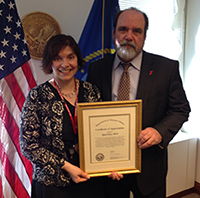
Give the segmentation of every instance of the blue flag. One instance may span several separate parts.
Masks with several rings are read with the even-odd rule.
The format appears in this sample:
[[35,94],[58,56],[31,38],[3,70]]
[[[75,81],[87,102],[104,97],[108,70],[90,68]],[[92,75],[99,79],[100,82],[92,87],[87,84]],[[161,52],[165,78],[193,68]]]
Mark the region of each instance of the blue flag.
[[119,10],[119,7],[118,0],[95,0],[94,2],[86,23],[79,41],[79,45],[83,57],[86,62],[85,68],[77,72],[76,77],[80,79],[85,80],[87,75],[87,71],[89,64],[93,61],[101,58],[106,56],[107,55],[115,52],[114,46],[113,44],[112,37],[113,21],[115,13]]

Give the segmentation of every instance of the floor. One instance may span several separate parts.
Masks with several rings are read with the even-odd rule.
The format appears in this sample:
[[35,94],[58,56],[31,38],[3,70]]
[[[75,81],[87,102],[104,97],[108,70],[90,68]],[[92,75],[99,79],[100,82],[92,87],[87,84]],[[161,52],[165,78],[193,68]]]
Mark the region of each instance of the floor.
[[[200,195],[196,193],[191,193],[193,194],[190,194],[186,196],[180,197],[181,198],[200,198]],[[130,197],[130,198],[134,198],[131,192]]]
[[193,193],[191,194],[190,194],[186,196],[180,197],[183,198],[200,198],[200,195],[196,194],[197,193]]

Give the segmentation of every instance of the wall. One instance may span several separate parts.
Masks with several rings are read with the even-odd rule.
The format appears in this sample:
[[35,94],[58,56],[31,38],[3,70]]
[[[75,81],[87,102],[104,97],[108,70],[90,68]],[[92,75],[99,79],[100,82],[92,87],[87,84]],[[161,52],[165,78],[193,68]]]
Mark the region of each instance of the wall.
[[[189,121],[184,126],[186,131],[190,133],[190,136],[195,137],[200,137],[199,121],[199,117],[200,105],[199,106],[200,97],[199,93],[195,90],[199,90],[200,80],[199,76],[200,70],[199,62],[200,52],[200,11],[199,13],[200,1],[196,0],[191,1],[187,0],[186,17],[186,25],[185,52],[185,83],[185,87],[187,94],[188,99],[190,103],[192,111],[190,115]],[[169,144],[169,169],[167,179],[167,195],[169,196],[174,194],[188,189],[194,187],[194,181],[200,182],[200,139],[196,138],[186,140]]]
[[[192,110],[188,124],[186,126],[186,130],[191,133],[193,133],[194,136],[198,136],[200,138],[199,118],[200,106],[199,102],[200,100],[200,96],[199,91],[195,90],[199,90],[200,80],[199,76],[200,70],[200,65],[199,61],[200,53],[200,14],[199,10],[200,6],[200,1],[198,0],[193,0],[191,1],[187,0],[187,10],[186,33],[186,40],[185,45],[186,43],[185,52],[185,85],[189,101],[190,101],[191,108]],[[198,140],[197,162],[196,177],[196,181],[200,183],[200,140]]]
[[197,152],[196,168],[196,180],[199,184],[200,182],[200,139],[198,139]]
[[195,0],[191,1],[187,0],[187,11],[186,30],[185,51],[185,86],[187,93],[188,99],[189,99],[192,111],[190,115],[190,120],[186,126],[186,130],[191,133],[192,133],[200,138],[200,128],[198,131],[199,115],[200,107],[199,103],[200,99],[200,95],[197,91],[193,91],[199,89],[200,80],[199,76],[200,70],[199,62],[200,52],[200,44],[199,46],[200,40],[200,11],[199,13],[200,2],[199,0]]
[[[196,172],[196,148],[197,138],[191,138],[187,137],[181,141],[180,142],[180,137],[178,142],[174,141],[172,141],[168,147],[168,165],[167,186],[167,196],[170,196],[183,191],[194,187],[195,176]],[[177,134],[180,136],[184,135],[187,136],[187,134],[179,134],[181,133]],[[177,139],[176,136],[175,139]]]
[[[68,34],[74,37],[74,39],[78,42],[86,21],[94,0],[86,0],[82,1],[78,0],[36,0],[15,0],[20,18],[29,13],[32,12],[38,11],[45,12],[55,18],[60,25],[61,29],[64,34]],[[33,60],[37,76],[37,79],[39,84],[46,81],[47,79],[51,78],[51,75],[45,75],[41,70],[40,66],[42,62],[34,59]]]

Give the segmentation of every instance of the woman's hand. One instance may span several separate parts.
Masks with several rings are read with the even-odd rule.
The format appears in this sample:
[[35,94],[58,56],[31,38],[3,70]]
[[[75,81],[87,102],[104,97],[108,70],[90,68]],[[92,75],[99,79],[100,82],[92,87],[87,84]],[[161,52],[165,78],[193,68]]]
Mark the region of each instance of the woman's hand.
[[109,175],[108,176],[108,177],[114,180],[118,180],[119,181],[121,179],[123,179],[123,175],[117,172],[113,172]]
[[83,172],[79,167],[75,166],[70,163],[66,161],[63,167],[61,168],[64,169],[67,173],[68,171],[68,173],[73,181],[76,183],[84,182],[88,180],[89,179],[90,179],[89,175]]

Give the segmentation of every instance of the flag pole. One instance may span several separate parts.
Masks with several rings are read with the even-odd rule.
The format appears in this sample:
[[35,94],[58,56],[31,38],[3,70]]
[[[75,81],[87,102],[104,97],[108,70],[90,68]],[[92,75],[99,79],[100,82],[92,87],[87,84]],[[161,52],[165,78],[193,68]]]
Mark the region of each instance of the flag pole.
[[105,13],[104,15],[105,11],[105,0],[103,0],[102,13],[102,58],[104,58],[104,17]]

